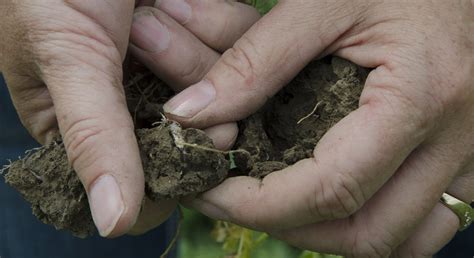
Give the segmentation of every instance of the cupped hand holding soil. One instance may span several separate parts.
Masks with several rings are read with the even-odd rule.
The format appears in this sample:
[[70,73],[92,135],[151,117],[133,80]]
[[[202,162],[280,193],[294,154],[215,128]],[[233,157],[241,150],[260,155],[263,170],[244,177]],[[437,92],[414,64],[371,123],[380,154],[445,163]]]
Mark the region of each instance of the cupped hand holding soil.
[[[236,165],[231,155],[225,159],[230,169],[247,167],[231,171],[231,175],[253,175],[229,179],[191,202],[194,207],[210,216],[267,231],[297,246],[313,250],[361,256],[433,254],[451,239],[459,222],[457,217],[437,202],[442,192],[447,191],[469,203],[473,198],[471,175],[474,167],[473,64],[472,1],[440,2],[425,1],[401,4],[391,2],[349,1],[323,4],[318,1],[283,1],[271,12],[252,27],[260,17],[245,4],[223,1],[199,1],[179,1],[163,0],[153,8],[141,8],[136,11],[131,37],[131,51],[151,70],[177,91],[193,84],[163,106],[167,116],[187,127],[212,128],[207,131],[230,146],[237,134],[235,122],[242,119],[237,146],[246,150],[252,157]],[[104,236],[127,232],[138,212],[144,187],[140,161],[150,158],[139,153],[119,82],[121,73],[117,67],[124,55],[126,33],[105,17],[128,17],[133,7],[117,5],[118,13],[98,16],[82,2],[47,10],[54,16],[81,22],[80,29],[58,30],[57,23],[41,22],[41,17],[50,17],[31,6],[12,13],[16,2],[8,0],[1,17],[2,70],[5,74],[16,105],[25,124],[39,140],[46,141],[55,133],[57,119],[71,163],[86,186],[95,221]],[[152,130],[165,98],[148,99],[158,94],[147,84],[128,89],[129,107],[136,127]],[[337,59],[316,64],[317,70],[304,70],[301,76],[324,73],[317,81],[303,79],[280,91],[283,86],[313,59],[333,53],[362,66],[373,68],[365,82],[364,70]],[[27,167],[30,171],[19,177],[26,197],[47,177]],[[33,202],[42,219],[47,221],[45,211],[60,219],[57,206]],[[78,210],[74,204],[84,202],[84,193],[74,191],[65,196],[73,201],[61,201]],[[63,191],[64,184],[47,183],[42,186],[49,191]],[[12,165],[22,169],[36,153]],[[19,28],[23,33],[10,33],[15,21],[24,21]],[[162,195],[163,183],[159,183],[147,188]],[[115,197],[104,201],[112,207],[96,205],[101,196]],[[101,206],[117,213],[98,215]],[[24,24],[38,24],[37,30],[27,30]],[[180,167],[160,159],[160,166]],[[183,152],[172,147],[171,158]],[[78,180],[61,176],[78,187]],[[209,17],[216,26],[203,26]],[[174,182],[183,175],[181,171],[175,171]],[[131,20],[121,19],[124,28],[130,25]],[[84,53],[89,53],[91,57],[84,61]],[[85,20],[84,13],[94,18]],[[19,47],[19,41],[29,43]]]
[[[368,76],[357,109],[332,127],[314,149],[314,156],[266,177],[262,181],[246,177],[228,179],[216,188],[200,196],[192,203],[195,208],[212,217],[267,231],[297,246],[308,249],[358,257],[415,256],[419,257],[432,256],[453,237],[459,223],[457,216],[439,203],[440,195],[446,191],[467,203],[474,199],[474,114],[474,11],[473,1],[374,1],[368,0],[308,1],[279,1],[276,7],[245,33],[219,60],[203,80],[190,87],[163,106],[167,115],[185,126],[203,128],[212,125],[240,120],[256,112],[292,78],[313,59],[332,54],[345,58],[359,65],[373,69]],[[284,140],[294,135],[277,131],[277,140]],[[199,9],[199,4],[191,4],[192,8]],[[282,109],[276,109],[280,112],[292,112]],[[270,121],[279,125],[279,119]],[[322,104],[314,110],[324,109]],[[346,90],[341,96],[350,95]]]

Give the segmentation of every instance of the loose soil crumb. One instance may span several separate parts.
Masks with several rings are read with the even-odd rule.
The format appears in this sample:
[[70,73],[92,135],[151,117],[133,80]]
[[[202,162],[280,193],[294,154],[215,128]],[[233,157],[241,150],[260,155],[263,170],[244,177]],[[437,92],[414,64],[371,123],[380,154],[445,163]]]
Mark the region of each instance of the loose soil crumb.
[[[177,123],[164,119],[161,113],[162,105],[174,94],[169,88],[151,74],[136,74],[125,86],[128,104],[137,129],[136,133],[140,149],[146,179],[145,190],[147,197],[154,200],[177,198],[205,191],[217,185],[229,176],[240,175],[249,175],[260,179],[272,172],[283,169],[302,159],[311,157],[315,146],[324,134],[336,123],[357,108],[359,99],[368,71],[344,60],[337,58],[327,58],[310,64],[286,87],[270,100],[260,111],[239,123],[240,132],[236,142],[235,151],[223,152],[215,149],[211,139],[207,137],[203,131],[196,129],[182,129]],[[33,212],[42,222],[53,225],[57,229],[65,229],[80,237],[85,237],[95,232],[88,205],[87,196],[77,176],[69,164],[63,142],[58,140],[40,149],[30,152],[22,159],[14,162],[4,170],[6,182],[15,187],[32,206]]]
[[[149,129],[139,129],[136,133],[141,153],[146,182],[145,187],[147,197],[154,200],[177,198],[193,193],[203,192],[215,186],[226,178],[230,162],[225,153],[214,149],[212,142],[203,131],[195,129],[182,130],[175,122],[165,121],[159,126]],[[44,147],[11,164],[5,176],[6,182],[15,187],[32,206],[33,212],[42,222],[53,225],[57,229],[68,229],[75,235],[79,237],[85,237],[92,234],[95,230],[89,210],[87,196],[81,183],[75,172],[69,164],[64,144],[58,140]]]
[[142,160],[144,167],[146,183],[146,194],[151,200],[169,199],[182,197],[193,193],[197,193],[205,191],[215,186],[226,178],[230,165],[224,153],[219,151],[215,150],[211,139],[207,137],[203,131],[195,129],[190,129],[182,130],[176,123],[172,123],[168,126],[162,126],[152,129],[141,129],[137,131],[138,140],[142,155]]
[[59,141],[56,141],[51,144],[43,147],[26,155],[23,159],[12,163],[9,167],[5,177],[7,183],[18,190],[31,205],[33,214],[44,223],[53,225],[57,230],[64,229],[70,230],[76,236],[81,237],[85,237],[94,233],[95,229],[89,209],[88,202],[86,194],[81,183],[74,170],[70,167],[65,149],[63,143]]
[[[249,151],[256,162],[276,161],[291,165],[300,160],[312,156],[313,150],[317,143],[331,127],[358,107],[358,102],[368,71],[340,58],[333,58],[311,63],[286,87],[270,100],[260,112],[240,122],[240,132],[236,147]],[[258,170],[265,171],[264,175],[274,167],[278,170],[283,167],[271,162],[258,165]]]

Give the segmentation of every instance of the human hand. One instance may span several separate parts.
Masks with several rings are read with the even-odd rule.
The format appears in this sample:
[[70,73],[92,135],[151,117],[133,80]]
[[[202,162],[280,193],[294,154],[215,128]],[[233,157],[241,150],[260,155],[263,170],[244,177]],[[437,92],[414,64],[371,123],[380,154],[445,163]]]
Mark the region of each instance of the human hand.
[[[135,58],[146,66],[160,78],[178,92],[199,81],[208,73],[224,51],[228,49],[260,18],[260,14],[251,6],[235,1],[224,1],[216,0],[208,1],[192,0],[186,1],[162,0],[156,2],[153,7],[141,7],[136,9],[131,32],[131,42],[130,51]],[[206,132],[212,139],[217,148],[225,150],[231,148],[239,131],[234,121],[204,128]]]
[[314,58],[332,54],[348,59],[362,66],[374,68],[368,78],[360,100],[359,108],[334,126],[322,139],[314,151],[314,158],[301,161],[289,168],[269,175],[262,181],[247,177],[232,178],[190,202],[193,207],[212,217],[265,231],[302,248],[357,257],[428,257],[434,254],[452,238],[459,226],[459,219],[438,201],[441,195],[445,191],[470,204],[474,196],[474,85],[473,77],[474,19],[472,1],[418,1],[412,2],[382,1],[327,1],[281,0],[279,4],[238,40],[236,44],[225,53],[201,81],[188,88],[164,106],[168,115],[187,126],[204,128],[242,119],[254,112]]
[[[77,172],[87,192],[93,218],[101,236],[113,237],[128,232],[136,222],[144,195],[144,176],[133,124],[126,105],[122,83],[122,64],[127,48],[135,1],[131,0],[108,1],[58,0],[39,1],[23,0],[4,0],[0,5],[0,68],[6,79],[15,106],[22,121],[33,137],[41,143],[50,142],[59,129],[63,138],[71,164]],[[143,231],[142,227],[159,224],[164,221],[175,208],[177,201],[163,201],[158,203],[147,203],[134,231]],[[154,213],[152,218],[146,216],[150,210]]]

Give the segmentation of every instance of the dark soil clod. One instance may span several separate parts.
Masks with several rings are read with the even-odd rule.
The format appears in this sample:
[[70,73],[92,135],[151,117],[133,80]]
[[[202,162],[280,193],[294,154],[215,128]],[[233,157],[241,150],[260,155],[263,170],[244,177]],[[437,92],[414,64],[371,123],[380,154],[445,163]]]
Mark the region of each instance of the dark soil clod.
[[[147,197],[153,200],[176,198],[203,192],[217,185],[230,175],[248,175],[258,178],[262,178],[274,171],[280,170],[302,159],[311,157],[313,149],[324,134],[336,123],[357,108],[359,99],[368,71],[344,60],[333,57],[331,62],[323,61],[313,62],[307,67],[286,87],[266,104],[259,112],[239,123],[240,130],[234,151],[226,152],[216,150],[212,142],[203,131],[195,129],[183,129],[176,123],[162,118],[160,111],[162,105],[172,94],[164,84],[151,75],[138,75],[125,88],[130,111],[134,118],[146,181],[145,190]],[[33,212],[42,222],[53,225],[57,229],[65,229],[80,237],[85,237],[95,232],[88,205],[87,196],[79,179],[69,164],[63,143],[59,140],[37,150],[30,152],[22,159],[14,162],[4,169],[6,182],[16,188],[31,205]]]

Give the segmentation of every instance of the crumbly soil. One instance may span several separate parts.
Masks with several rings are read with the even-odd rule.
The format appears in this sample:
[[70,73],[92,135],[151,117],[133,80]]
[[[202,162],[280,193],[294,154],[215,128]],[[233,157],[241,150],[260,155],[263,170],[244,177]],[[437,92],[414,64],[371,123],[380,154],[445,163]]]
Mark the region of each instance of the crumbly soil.
[[[182,129],[177,123],[168,120],[161,115],[162,106],[174,93],[150,73],[135,73],[125,86],[130,111],[134,119],[146,180],[145,190],[148,198],[155,200],[177,198],[205,191],[217,185],[229,176],[244,175],[261,178],[274,171],[280,170],[302,159],[312,157],[312,150],[328,129],[356,108],[368,71],[341,59],[329,57],[320,61],[316,61],[307,66],[291,83],[270,100],[260,111],[239,123],[240,132],[233,151],[224,152],[215,149],[211,140],[199,129]],[[31,205],[33,212],[42,222],[53,225],[58,229],[65,229],[80,237],[85,237],[95,232],[87,201],[87,196],[77,176],[69,164],[63,142],[59,139],[39,149],[27,152],[25,157],[7,166],[4,172],[6,182],[16,188]]]

